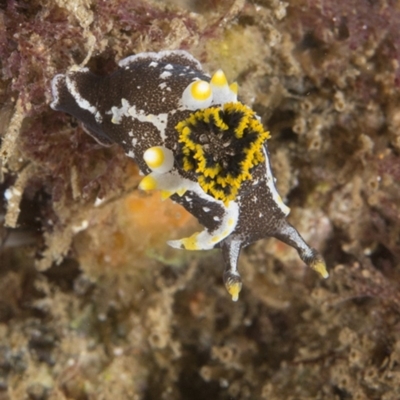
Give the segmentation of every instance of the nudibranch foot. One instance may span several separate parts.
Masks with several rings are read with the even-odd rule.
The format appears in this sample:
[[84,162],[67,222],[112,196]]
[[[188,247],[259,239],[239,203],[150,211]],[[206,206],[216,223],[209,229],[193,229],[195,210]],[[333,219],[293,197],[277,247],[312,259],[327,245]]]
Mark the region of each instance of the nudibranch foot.
[[189,237],[181,239],[175,240],[171,240],[167,242],[169,246],[177,249],[194,250],[209,250],[214,248],[216,244],[223,240],[231,231],[227,230],[219,235],[217,233],[216,235],[212,234],[206,230],[195,233]]
[[210,76],[204,72],[200,63],[184,50],[168,51],[141,53],[126,58],[119,62],[115,72],[107,76],[97,76],[84,67],[72,67],[67,73],[55,75],[52,82],[52,109],[66,112],[82,121],[86,131],[103,145],[119,144],[128,156],[135,159],[144,177],[138,186],[145,191],[160,190],[163,199],[170,197],[198,219],[204,230],[187,238],[169,242],[170,246],[192,250],[221,247],[225,264],[224,283],[233,300],[237,301],[242,284],[237,267],[239,254],[242,247],[260,239],[273,236],[295,248],[304,262],[324,277],[328,276],[323,258],[306,244],[299,234],[285,219],[290,210],[283,202],[276,189],[268,155],[267,144],[270,134],[264,128],[255,112],[238,100],[238,83],[230,84],[221,69]]
[[[217,217],[219,223],[216,228],[211,230],[207,229],[196,233],[189,237],[177,240],[168,241],[168,244],[172,247],[179,249],[194,250],[207,250],[212,249],[230,235],[235,228],[239,217],[239,209],[237,203],[233,202],[230,202],[227,207],[223,206],[224,212],[221,217]],[[203,212],[207,213],[211,212],[211,208],[203,207]]]

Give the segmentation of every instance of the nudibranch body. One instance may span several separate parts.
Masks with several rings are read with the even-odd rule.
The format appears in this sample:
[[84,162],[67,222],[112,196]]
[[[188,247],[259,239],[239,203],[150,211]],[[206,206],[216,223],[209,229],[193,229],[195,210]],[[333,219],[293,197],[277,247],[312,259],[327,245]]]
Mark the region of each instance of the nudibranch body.
[[266,142],[269,137],[256,114],[237,99],[237,83],[229,85],[223,72],[219,70],[211,77],[204,73],[199,62],[187,52],[178,50],[155,53],[142,53],[123,59],[114,73],[108,76],[97,76],[85,68],[76,68],[63,75],[56,75],[52,81],[53,109],[67,112],[82,121],[87,131],[100,143],[107,145],[117,143],[123,147],[127,155],[135,159],[144,175],[139,187],[144,190],[160,190],[163,198],[170,197],[194,215],[204,227],[203,231],[194,234],[188,238],[168,242],[170,246],[190,250],[204,250],[221,247],[225,265],[224,282],[233,300],[237,300],[242,285],[237,266],[241,248],[264,237],[275,237],[295,248],[304,262],[324,277],[328,276],[324,261],[317,251],[308,246],[294,227],[285,220],[290,210],[282,201],[275,187]]

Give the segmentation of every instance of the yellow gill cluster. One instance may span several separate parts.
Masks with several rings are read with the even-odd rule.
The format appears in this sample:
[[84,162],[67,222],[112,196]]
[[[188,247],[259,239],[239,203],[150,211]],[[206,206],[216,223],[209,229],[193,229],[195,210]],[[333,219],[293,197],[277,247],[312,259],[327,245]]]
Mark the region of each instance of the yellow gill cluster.
[[[239,102],[226,103],[221,107],[212,107],[194,112],[185,120],[180,122],[176,127],[179,133],[179,143],[181,143],[183,156],[183,169],[187,171],[194,171],[203,190],[218,200],[222,201],[226,204],[235,199],[243,182],[252,179],[251,169],[264,160],[263,143],[270,137],[269,132],[265,131],[255,114],[251,109]],[[201,132],[203,125],[213,130],[213,135],[222,137],[221,153],[220,157],[224,161],[209,161],[213,158],[201,142],[201,138],[208,134]],[[229,121],[235,124],[230,126]]]

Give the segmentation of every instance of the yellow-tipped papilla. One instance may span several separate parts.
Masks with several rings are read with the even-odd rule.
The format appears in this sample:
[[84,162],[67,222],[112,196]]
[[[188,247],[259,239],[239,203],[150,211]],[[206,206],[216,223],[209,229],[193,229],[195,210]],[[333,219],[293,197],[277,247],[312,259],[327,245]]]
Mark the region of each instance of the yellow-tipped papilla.
[[224,104],[230,102],[237,102],[237,96],[231,89],[228,84],[227,78],[221,69],[215,72],[212,77],[210,83],[213,95],[213,104]]
[[150,175],[148,175],[144,177],[139,184],[139,189],[146,191],[156,190],[158,187],[156,179],[152,176]]
[[175,194],[179,195],[180,197],[184,195],[187,190],[188,189],[183,188],[179,188],[179,189],[174,188],[174,190],[161,190],[161,198],[163,201]]
[[238,94],[238,84],[236,81],[232,83],[229,86],[230,90],[236,95]]
[[237,101],[238,89],[239,89],[238,86],[237,82],[233,82],[233,83],[229,85],[230,90],[232,94],[232,97],[234,97],[234,100],[231,101],[235,102]]
[[174,161],[174,157],[172,151],[167,148],[163,146],[155,146],[148,149],[144,152],[143,158],[146,163],[151,170],[155,172],[161,173],[165,173],[169,171],[173,168]]
[[139,189],[147,191],[154,190],[160,190],[162,200],[164,200],[175,194],[177,194],[182,197],[188,189],[189,191],[192,186],[196,187],[196,184],[189,180],[181,177],[176,171],[172,170],[165,173],[160,173],[154,171],[144,177],[139,184]]
[[213,98],[213,94],[211,89],[211,85],[207,82],[202,80],[198,80],[189,84],[184,91],[182,95],[182,105],[186,108],[190,110],[195,110],[203,108],[207,108],[211,105]]
[[195,81],[191,86],[191,94],[194,99],[199,101],[203,101],[208,99],[211,95],[211,88],[209,83],[205,81],[199,80],[201,81]]
[[224,72],[220,69],[213,74],[213,75],[210,82],[211,85],[217,87],[224,87],[228,85],[228,82]]

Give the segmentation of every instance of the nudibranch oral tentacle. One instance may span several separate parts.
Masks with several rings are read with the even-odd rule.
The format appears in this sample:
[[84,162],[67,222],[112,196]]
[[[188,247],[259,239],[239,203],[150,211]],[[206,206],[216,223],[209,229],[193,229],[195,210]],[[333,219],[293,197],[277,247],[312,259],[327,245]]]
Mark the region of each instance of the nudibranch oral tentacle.
[[224,283],[233,300],[237,300],[242,287],[242,281],[237,267],[241,248],[257,240],[267,237],[275,237],[295,248],[304,262],[324,277],[328,276],[322,256],[307,245],[298,232],[285,219],[290,210],[283,202],[275,187],[267,149],[268,136],[255,112],[237,100],[238,88],[237,82],[230,84],[221,69],[210,76],[203,72],[201,64],[186,51],[178,50],[155,53],[141,53],[121,60],[116,71],[108,76],[97,76],[85,68],[73,68],[65,74],[56,75],[52,81],[53,109],[66,112],[81,120],[87,132],[103,145],[119,144],[129,157],[134,158],[144,176],[139,186],[143,190],[160,190],[163,199],[170,197],[194,215],[205,228],[188,238],[168,242],[173,247],[191,250],[221,248],[225,266]]

